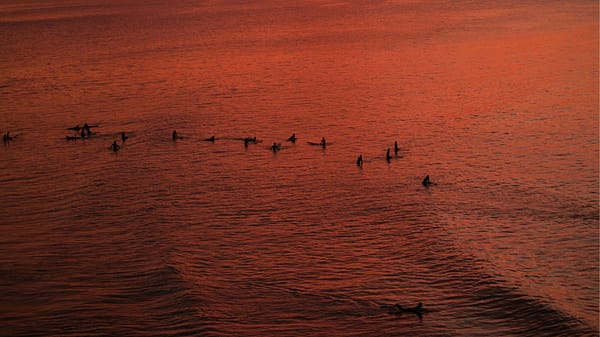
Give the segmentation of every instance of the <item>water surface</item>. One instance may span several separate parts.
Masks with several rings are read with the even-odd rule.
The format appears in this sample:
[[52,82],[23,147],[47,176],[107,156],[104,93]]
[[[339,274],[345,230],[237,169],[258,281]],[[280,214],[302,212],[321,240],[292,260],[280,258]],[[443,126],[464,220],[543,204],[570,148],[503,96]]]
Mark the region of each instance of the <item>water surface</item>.
[[[4,335],[31,335],[382,336],[415,335],[515,336],[598,335],[598,3],[593,1],[514,1],[456,2],[398,1],[364,2],[305,1],[286,4],[279,2],[207,1],[127,1],[41,1],[34,3],[0,2],[0,129],[17,137],[0,149],[0,185],[3,195],[0,211],[0,332]],[[66,142],[67,128],[85,122],[99,125],[91,139]],[[432,310],[423,316],[390,314],[396,302],[409,307],[420,301]],[[106,149],[124,131],[130,136],[117,154]],[[387,163],[384,151],[398,141],[401,151]],[[256,136],[261,142],[244,148],[243,137]],[[420,184],[425,174],[438,184],[427,189]],[[175,128],[185,138],[173,143],[171,133]],[[281,141],[283,150],[273,153],[268,146]],[[354,164],[359,153],[366,161],[361,169]],[[330,144],[324,149],[315,145],[324,136]],[[299,140],[294,144],[284,141],[294,132]],[[216,143],[203,141],[214,134]]]

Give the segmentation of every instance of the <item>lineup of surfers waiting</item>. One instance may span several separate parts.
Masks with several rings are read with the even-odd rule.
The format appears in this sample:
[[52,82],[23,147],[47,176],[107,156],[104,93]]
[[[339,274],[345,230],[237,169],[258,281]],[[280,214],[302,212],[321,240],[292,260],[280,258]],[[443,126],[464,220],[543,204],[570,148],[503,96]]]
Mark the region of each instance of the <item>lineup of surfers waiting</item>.
[[[67,128],[67,130],[71,130],[76,132],[76,135],[72,136],[66,136],[66,141],[75,141],[78,139],[88,138],[92,135],[91,128],[98,127],[98,125],[90,125],[86,122],[81,126],[77,125],[73,127]],[[247,148],[250,143],[256,144],[260,142],[255,136],[244,138],[244,146]],[[3,134],[3,141],[5,144],[15,139],[17,136],[11,136],[9,131]],[[121,147],[115,139],[109,147],[109,149],[116,153]],[[422,184],[426,187],[436,184],[430,180],[429,174],[422,180]],[[308,142],[311,144],[321,146],[322,148],[326,148],[328,144],[324,136],[319,143]],[[274,142],[270,148],[274,153],[281,150],[281,143]],[[172,133],[172,141],[182,140],[182,138],[175,129]],[[357,158],[356,165],[362,168],[364,159],[361,153]],[[387,148],[385,157],[386,161],[390,162],[392,158],[391,152],[391,148]],[[394,152],[397,157],[400,150],[397,140],[394,143]],[[120,133],[122,144],[129,138],[124,131]],[[293,143],[295,143],[297,139],[295,132],[286,140]],[[216,138],[214,135],[203,140],[215,143]]]
[[[411,313],[416,314],[420,319],[423,313],[428,312],[420,301],[415,307],[405,308],[398,304],[393,305],[395,309],[394,314]],[[67,129],[72,130],[80,133],[81,138],[89,137],[92,135],[90,128],[98,126],[96,125],[90,127],[86,122],[83,127],[77,126]],[[10,132],[3,133],[3,142],[6,143],[16,138],[16,136],[10,136]],[[116,153],[121,147],[115,139],[109,148]],[[429,174],[423,179],[422,184],[426,187],[434,184],[430,179]],[[250,142],[257,143],[256,137],[247,137],[243,140],[246,148]],[[175,129],[172,134],[173,142],[184,138],[178,135]],[[271,148],[274,153],[280,150],[280,144],[274,142]],[[362,153],[358,158],[356,163],[358,167],[362,167],[363,161]],[[287,140],[293,143],[295,143],[297,139],[294,132]],[[317,144],[324,148],[327,146],[325,137],[322,137],[321,142]],[[125,142],[128,138],[124,131],[120,133],[122,142]],[[395,154],[397,155],[400,150],[396,141],[395,140],[394,147]],[[389,162],[391,158],[389,147],[386,152],[386,160]],[[72,140],[76,140],[78,136],[67,136],[67,141]],[[204,140],[206,141],[215,142],[215,136],[212,136]]]
[[[244,138],[244,145],[247,149],[249,143],[258,143],[257,139],[254,135],[254,137],[248,137]],[[274,142],[269,148],[275,153],[281,150],[281,143]],[[423,179],[422,184],[426,187],[434,184],[430,179],[429,174]],[[326,149],[327,143],[325,137],[322,137],[321,141],[317,144],[313,143],[310,144],[322,146],[321,147]],[[172,136],[173,142],[184,138],[177,134],[177,130],[173,130]],[[391,149],[387,147],[386,154],[386,160],[389,164],[392,158],[391,153]],[[356,165],[362,168],[363,162],[363,158],[361,153],[357,159]],[[286,140],[293,143],[295,143],[297,139],[295,132]],[[397,156],[400,149],[396,140],[394,143],[394,152],[396,156]],[[209,138],[203,140],[215,143],[215,137],[214,135]],[[116,151],[118,150],[118,146],[115,141],[113,150]]]
[[[420,301],[415,307],[409,308],[405,308],[398,304],[393,305],[395,309],[394,314],[411,313],[418,315],[421,319],[422,314],[427,311]],[[89,137],[92,135],[90,128],[98,126],[96,125],[90,127],[86,122],[83,127],[77,126],[67,129],[72,130],[80,133],[81,138]],[[16,136],[10,136],[10,132],[3,133],[3,142],[5,143],[15,139]],[[115,139],[109,148],[116,153],[121,147]],[[256,137],[247,137],[243,140],[246,148],[250,142],[257,143]],[[429,174],[423,179],[422,184],[427,187],[433,184],[430,180]],[[172,134],[173,142],[184,138],[178,135],[175,129]],[[274,142],[271,148],[274,153],[280,150],[280,144]],[[317,144],[321,146],[321,147],[326,148],[327,144],[324,136],[322,137],[321,142]],[[362,167],[363,162],[362,153],[357,160],[357,166]],[[295,143],[297,139],[295,133],[286,140]],[[394,147],[395,154],[397,155],[400,150],[396,141],[395,140]],[[391,158],[389,147],[386,152],[386,160],[389,162]],[[121,139],[124,143],[128,138],[124,132],[121,132]],[[67,141],[72,140],[76,140],[78,136],[67,136]],[[205,139],[205,141],[215,142],[215,136],[211,136],[210,138]]]

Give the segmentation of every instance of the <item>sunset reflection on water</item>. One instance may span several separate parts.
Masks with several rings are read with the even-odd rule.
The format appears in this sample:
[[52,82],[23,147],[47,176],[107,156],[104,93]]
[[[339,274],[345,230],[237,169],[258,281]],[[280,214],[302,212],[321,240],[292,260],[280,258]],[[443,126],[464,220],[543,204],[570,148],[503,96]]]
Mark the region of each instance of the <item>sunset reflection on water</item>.
[[[0,211],[0,334],[5,335],[258,335],[262,336],[483,335],[598,335],[598,3],[589,1],[553,2],[526,1],[446,2],[395,1],[383,2],[188,2],[129,2],[48,1],[31,4],[4,1],[0,6],[0,73],[0,130],[17,136],[0,150],[0,183],[3,195]],[[67,128],[86,122],[99,125],[90,139],[66,142]],[[419,301],[432,310],[424,315],[392,314],[396,303],[412,307]],[[401,150],[387,162],[384,154],[397,141]],[[428,174],[436,184],[425,189],[420,182]],[[122,147],[116,154],[107,148],[116,139]],[[361,169],[355,164],[359,153],[365,158]],[[272,143],[281,143],[281,152],[270,151]],[[244,147],[245,136],[259,139]],[[285,141],[293,132],[299,139],[294,143]],[[183,139],[170,139],[174,129]],[[317,146],[324,136],[329,146]],[[120,142],[123,130],[130,139]]]

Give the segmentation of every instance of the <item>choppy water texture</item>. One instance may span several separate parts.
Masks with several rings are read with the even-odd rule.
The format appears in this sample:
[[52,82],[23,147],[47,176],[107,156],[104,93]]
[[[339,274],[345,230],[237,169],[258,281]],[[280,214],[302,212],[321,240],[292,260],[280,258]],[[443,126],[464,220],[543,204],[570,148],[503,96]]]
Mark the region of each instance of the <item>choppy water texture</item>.
[[[171,1],[0,1],[0,130],[17,137],[0,149],[0,334],[7,336],[417,336],[553,336],[598,335],[598,3],[594,1]],[[66,142],[67,128],[85,122],[99,125],[91,139]],[[421,300],[429,310],[421,319],[412,313],[391,314],[393,303],[412,306]],[[123,131],[130,136],[117,154],[106,149]],[[396,140],[401,151],[386,163],[385,152]],[[254,136],[263,141],[244,148],[243,137]],[[438,184],[425,189],[420,182],[426,174]],[[331,144],[324,149],[315,145],[323,136]],[[273,142],[283,143],[278,154],[268,148]],[[359,153],[365,158],[362,169],[354,164]],[[299,139],[295,144],[284,141],[294,132]],[[174,128],[184,139],[171,141]],[[202,141],[215,134],[215,143]]]

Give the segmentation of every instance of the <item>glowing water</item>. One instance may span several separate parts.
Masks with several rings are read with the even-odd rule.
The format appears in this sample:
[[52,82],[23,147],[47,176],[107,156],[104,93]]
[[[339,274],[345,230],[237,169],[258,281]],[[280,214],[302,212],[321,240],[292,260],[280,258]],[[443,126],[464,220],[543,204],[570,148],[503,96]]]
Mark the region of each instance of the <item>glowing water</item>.
[[[4,2],[0,7],[0,130],[18,137],[0,149],[0,186],[3,194],[0,210],[0,331],[1,335],[233,335],[238,336],[511,335],[598,335],[598,3],[585,1],[562,3],[494,1],[433,3],[411,2],[352,3],[323,1],[239,3],[147,2],[52,2],[30,5]],[[91,139],[66,143],[67,127],[86,122],[99,125]],[[391,304],[413,305],[420,301],[433,310],[420,320],[414,315],[390,315]],[[123,131],[131,137],[116,154],[106,149]],[[385,151],[399,141],[399,156],[386,163]],[[426,190],[420,182],[427,173],[438,184]],[[307,144],[323,137],[331,144],[325,149]],[[246,136],[256,136],[264,142],[243,147]],[[176,129],[185,139],[173,143],[170,133]],[[283,149],[275,155],[268,146],[281,141]],[[359,153],[365,158],[362,170],[354,164]],[[299,140],[294,144],[284,141],[294,132]],[[202,141],[215,134],[216,143]]]

